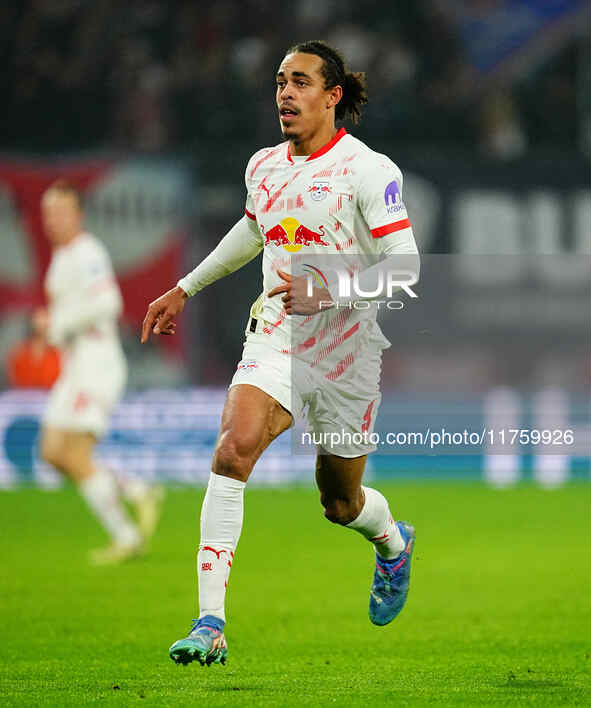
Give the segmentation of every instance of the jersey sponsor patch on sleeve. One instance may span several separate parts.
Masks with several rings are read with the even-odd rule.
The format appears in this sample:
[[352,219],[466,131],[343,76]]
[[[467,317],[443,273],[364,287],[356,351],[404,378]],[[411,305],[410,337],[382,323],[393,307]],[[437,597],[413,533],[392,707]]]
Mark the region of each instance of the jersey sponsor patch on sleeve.
[[392,180],[386,187],[384,194],[384,200],[387,212],[392,215],[396,214],[405,208],[402,199],[400,189],[396,180]]

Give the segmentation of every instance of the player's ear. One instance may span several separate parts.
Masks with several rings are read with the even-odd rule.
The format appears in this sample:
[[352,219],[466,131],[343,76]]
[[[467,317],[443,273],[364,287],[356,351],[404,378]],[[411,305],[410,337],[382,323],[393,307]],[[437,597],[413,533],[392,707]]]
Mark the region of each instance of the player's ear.
[[339,84],[329,90],[328,95],[327,108],[330,108],[336,106],[342,98],[343,92],[342,88]]

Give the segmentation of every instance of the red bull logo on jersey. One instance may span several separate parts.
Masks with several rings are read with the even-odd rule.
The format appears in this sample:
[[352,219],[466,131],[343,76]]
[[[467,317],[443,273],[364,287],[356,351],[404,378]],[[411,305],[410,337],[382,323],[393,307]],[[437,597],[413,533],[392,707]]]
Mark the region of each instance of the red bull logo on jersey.
[[265,246],[272,244],[281,246],[290,253],[294,253],[300,250],[305,246],[315,245],[328,246],[328,242],[324,240],[324,225],[318,226],[318,231],[314,231],[308,228],[293,217],[287,217],[278,224],[269,229],[264,231],[265,239]]
[[308,188],[308,192],[314,201],[320,201],[325,199],[332,191],[332,189],[328,181],[329,180],[313,180],[312,185]]

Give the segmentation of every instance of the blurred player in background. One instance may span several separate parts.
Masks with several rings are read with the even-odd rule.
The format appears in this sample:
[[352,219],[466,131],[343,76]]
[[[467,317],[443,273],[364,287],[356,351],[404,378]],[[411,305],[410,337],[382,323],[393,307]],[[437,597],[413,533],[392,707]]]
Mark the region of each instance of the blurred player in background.
[[[148,540],[153,533],[158,519],[162,489],[148,486],[136,477],[118,481],[110,470],[92,457],[96,442],[106,432],[110,413],[121,397],[126,383],[127,369],[118,331],[118,321],[122,308],[122,299],[106,249],[94,236],[83,231],[83,216],[79,194],[71,184],[61,180],[54,183],[43,195],[41,205],[44,228],[54,250],[44,284],[49,304],[48,339],[63,350],[63,370],[51,392],[43,421],[41,452],[43,458],[72,480],[112,539],[111,545],[93,552],[90,559],[97,564],[118,563],[142,553]],[[137,525],[129,516],[122,502],[122,496],[136,509]]]
[[[245,214],[214,250],[193,272],[148,307],[141,338],[145,342],[151,330],[158,334],[174,333],[173,319],[183,309],[186,298],[253,259],[263,249],[263,292],[251,309],[243,355],[228,392],[201,517],[201,533],[198,561],[200,615],[188,636],[172,644],[170,655],[175,662],[224,663],[228,651],[225,639],[225,590],[243,519],[243,494],[246,481],[262,451],[308,406],[308,422],[314,433],[372,433],[380,398],[381,351],[389,345],[376,322],[377,308],[321,308],[337,299],[327,281],[308,297],[306,277],[284,271],[300,259],[329,254],[340,263],[351,264],[359,254],[373,257],[374,266],[364,268],[359,277],[364,293],[375,287],[376,266],[396,269],[399,257],[410,258],[418,274],[417,248],[402,199],[402,175],[395,164],[334,124],[349,116],[356,123],[366,99],[363,75],[346,72],[341,55],[322,42],[308,42],[289,49],[277,72],[276,106],[285,143],[258,151],[247,164],[246,175],[247,196]],[[317,458],[316,479],[327,519],[359,532],[375,546],[376,564],[370,595],[369,619],[376,625],[385,625],[400,613],[407,596],[415,531],[409,523],[394,521],[385,497],[361,483],[367,455],[376,446],[366,440],[320,447]]]

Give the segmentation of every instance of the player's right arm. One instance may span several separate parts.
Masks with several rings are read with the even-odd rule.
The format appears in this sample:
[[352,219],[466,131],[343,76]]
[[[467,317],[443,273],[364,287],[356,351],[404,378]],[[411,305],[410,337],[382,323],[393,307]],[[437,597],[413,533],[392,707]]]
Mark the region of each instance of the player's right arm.
[[250,224],[251,219],[245,215],[226,235],[212,252],[192,271],[178,282],[177,286],[164,294],[150,304],[143,322],[141,340],[142,344],[147,340],[151,330],[156,334],[174,334],[174,318],[181,313],[187,299],[208,285],[233,272],[252,260],[264,248],[258,227],[255,234]]
[[[174,334],[174,318],[183,310],[186,299],[212,283],[234,272],[257,256],[263,248],[264,242],[254,215],[254,207],[247,177],[246,181],[247,195],[245,214],[224,237],[217,246],[197,267],[178,282],[176,287],[168,291],[150,304],[142,326],[141,342],[144,343],[149,338],[150,330],[157,334]],[[247,166],[247,176],[250,171]]]

